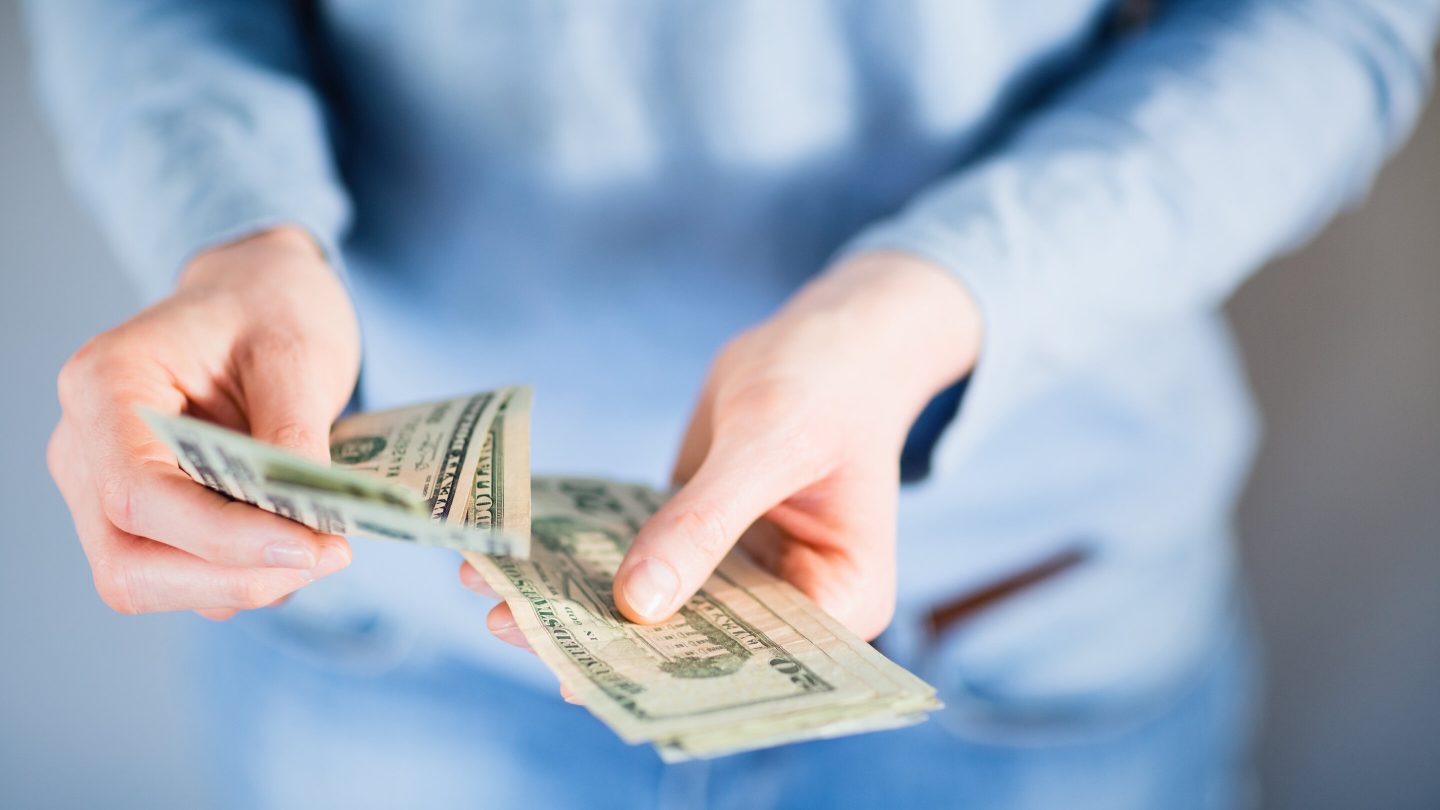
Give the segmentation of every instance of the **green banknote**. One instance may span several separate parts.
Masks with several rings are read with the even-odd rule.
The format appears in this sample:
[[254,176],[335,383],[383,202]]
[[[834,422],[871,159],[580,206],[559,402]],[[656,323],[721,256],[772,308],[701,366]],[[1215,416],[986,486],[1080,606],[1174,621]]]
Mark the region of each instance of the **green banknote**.
[[520,628],[538,655],[585,705],[628,743],[651,742],[667,761],[714,756],[789,742],[914,724],[939,705],[933,690],[850,633],[792,587],[734,552],[671,621],[655,627],[638,626],[620,617],[611,595],[613,577],[634,534],[665,497],[648,488],[600,480],[546,477],[532,483],[532,544],[529,559],[471,554],[465,555],[511,606]]
[[[529,539],[528,430],[531,395],[529,387],[515,387],[449,400],[351,416],[338,421],[331,430],[331,466],[323,465],[234,431],[188,417],[142,410],[142,417],[175,454],[180,465],[193,479],[222,493],[325,532],[383,538],[478,552],[525,556]],[[477,482],[483,474],[488,481],[484,510],[476,510]],[[483,522],[472,516],[484,512]]]
[[331,428],[331,466],[318,464],[239,433],[184,416],[142,414],[191,477],[210,488],[326,532],[386,538],[459,549],[507,601],[536,654],[585,705],[628,743],[651,742],[666,761],[708,757],[797,741],[892,728],[914,723],[939,706],[933,689],[851,634],[794,588],[733,552],[702,587],[668,623],[652,627],[631,624],[618,613],[611,595],[614,575],[636,531],[667,497],[649,488],[596,479],[548,477],[531,480],[529,458],[530,388],[514,387],[461,398],[347,417]]

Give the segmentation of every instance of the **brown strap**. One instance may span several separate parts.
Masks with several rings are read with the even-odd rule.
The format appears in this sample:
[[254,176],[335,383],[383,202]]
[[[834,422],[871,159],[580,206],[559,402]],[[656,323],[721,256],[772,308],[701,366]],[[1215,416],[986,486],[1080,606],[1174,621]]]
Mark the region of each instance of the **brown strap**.
[[1023,591],[1073,568],[1085,561],[1089,556],[1088,549],[1071,547],[1007,577],[975,590],[969,591],[935,606],[927,616],[926,627],[932,641],[950,628],[973,617],[988,608]]

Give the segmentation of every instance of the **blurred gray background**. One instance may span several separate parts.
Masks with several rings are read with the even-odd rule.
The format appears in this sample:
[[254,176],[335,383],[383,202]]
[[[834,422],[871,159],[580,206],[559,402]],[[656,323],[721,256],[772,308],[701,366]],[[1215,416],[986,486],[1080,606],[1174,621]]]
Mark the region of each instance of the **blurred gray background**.
[[[1440,108],[1436,105],[1362,210],[1345,216],[1302,253],[1279,262],[1245,287],[1231,308],[1266,415],[1269,435],[1240,516],[1251,581],[1268,644],[1270,683],[1261,760],[1265,806],[1287,808],[1440,808]],[[0,807],[195,807],[204,804],[199,763],[184,712],[185,685],[177,674],[187,616],[122,617],[108,612],[95,595],[65,510],[44,469],[44,445],[56,416],[53,377],[64,359],[88,336],[123,319],[136,305],[99,236],[63,186],[52,148],[34,115],[14,3],[0,0],[0,269],[7,283],[0,309],[0,509],[8,526],[0,551]]]

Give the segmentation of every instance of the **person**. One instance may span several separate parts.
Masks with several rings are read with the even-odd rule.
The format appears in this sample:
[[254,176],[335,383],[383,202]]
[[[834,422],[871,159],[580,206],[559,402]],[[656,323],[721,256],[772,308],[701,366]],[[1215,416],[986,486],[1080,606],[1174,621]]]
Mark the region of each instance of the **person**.
[[[105,603],[124,613],[188,610],[229,623],[197,633],[197,670],[220,800],[239,806],[710,806],[1235,807],[1255,798],[1245,759],[1255,713],[1255,658],[1232,548],[1231,512],[1257,437],[1256,420],[1219,304],[1248,274],[1355,202],[1412,126],[1425,93],[1440,4],[1432,0],[1242,0],[684,4],[38,0],[27,7],[40,93],[71,175],[151,305],[82,346],[59,373],[60,418],[48,456]],[[640,532],[616,579],[615,600],[628,619],[654,623],[674,612],[745,532],[751,552],[855,631],[937,686],[947,708],[921,726],[668,767],[559,700],[539,663],[483,638],[478,626],[522,646],[511,614],[452,586],[454,554],[323,536],[193,484],[132,412],[135,405],[197,415],[323,460],[328,426],[347,406],[379,409],[513,382],[535,384],[534,468],[659,482],[673,455],[678,491]]]

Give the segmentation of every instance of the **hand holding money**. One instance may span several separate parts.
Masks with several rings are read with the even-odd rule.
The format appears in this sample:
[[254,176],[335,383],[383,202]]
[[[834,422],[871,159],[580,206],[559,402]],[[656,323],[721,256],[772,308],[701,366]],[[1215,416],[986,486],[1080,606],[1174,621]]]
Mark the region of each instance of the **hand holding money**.
[[127,613],[191,609],[216,620],[269,604],[349,564],[350,550],[346,540],[236,503],[191,481],[135,411],[140,405],[167,414],[190,412],[320,462],[328,458],[328,428],[354,388],[359,360],[358,326],[346,292],[313,243],[297,229],[280,229],[203,253],[187,266],[174,293],[127,322],[93,339],[67,363],[58,380],[62,414],[47,453],[50,469],[68,505],[100,595],[112,608]]
[[[872,637],[887,623],[893,604],[895,461],[906,428],[927,398],[973,362],[974,345],[923,315],[947,279],[916,260],[891,259],[861,262],[814,282],[774,320],[737,339],[716,363],[685,441],[676,475],[687,484],[670,500],[642,487],[573,479],[538,480],[533,555],[528,460],[529,389],[513,388],[326,423],[355,380],[353,363],[328,366],[308,352],[317,345],[276,330],[293,304],[294,329],[306,328],[300,301],[279,304],[280,318],[245,318],[256,279],[238,285],[227,262],[197,263],[176,295],[99,340],[69,363],[61,384],[65,414],[51,445],[50,464],[73,511],[103,597],[122,612],[192,608],[214,619],[268,603],[349,562],[343,533],[457,547],[507,603],[491,615],[507,621],[577,697],[628,741],[651,741],[667,759],[708,756],[786,742],[904,725],[938,705],[930,688],[887,661],[847,629]],[[305,241],[283,234],[230,246],[272,261],[313,265],[292,270],[341,301],[338,339],[353,338],[353,317],[335,281]],[[915,311],[916,336],[866,339],[869,318],[907,306]],[[917,361],[907,354],[948,336],[957,339],[959,357]],[[886,393],[861,401],[852,382],[877,368],[868,381]],[[333,467],[318,456],[318,436],[328,436]]]
[[152,413],[145,416],[191,478],[230,497],[320,529],[459,548],[493,593],[506,599],[506,613],[517,620],[516,634],[498,634],[537,653],[567,688],[628,742],[650,741],[669,760],[715,755],[797,740],[882,729],[915,722],[937,705],[931,689],[884,659],[802,595],[737,552],[729,555],[673,618],[654,626],[634,625],[619,613],[611,597],[615,572],[636,531],[666,499],[643,486],[569,478],[529,479],[527,457],[529,389],[521,387],[345,418],[331,429],[333,467],[314,464],[246,436],[187,418]]
[[898,254],[860,254],[824,273],[800,291],[775,317],[732,341],[713,364],[679,454],[674,478],[685,484],[640,531],[617,576],[616,601],[627,617],[642,623],[661,622],[687,601],[738,541],[763,566],[780,574],[862,638],[873,638],[888,624],[894,605],[895,534],[899,454],[908,431],[926,402],[970,370],[979,348],[979,315],[968,293],[952,276],[920,259]]
[[536,653],[559,677],[564,691],[609,725],[625,742],[652,742],[666,761],[715,756],[783,743],[899,727],[923,720],[924,713],[939,707],[933,689],[887,660],[784,581],[752,564],[741,551],[732,552],[672,618],[653,626],[633,624],[620,615],[611,597],[614,575],[637,530],[665,500],[665,496],[645,487],[592,479],[549,477],[533,481],[533,540],[530,559],[467,553],[461,579],[483,576],[485,587],[471,580],[471,587],[505,599],[505,611],[518,622],[513,633],[501,637]]
[[348,416],[330,427],[331,464],[313,462],[253,438],[193,418],[142,410],[143,417],[191,479],[240,503],[251,505],[320,531],[522,557],[527,557],[530,537],[528,434],[531,393],[529,387],[511,387],[447,400]]

